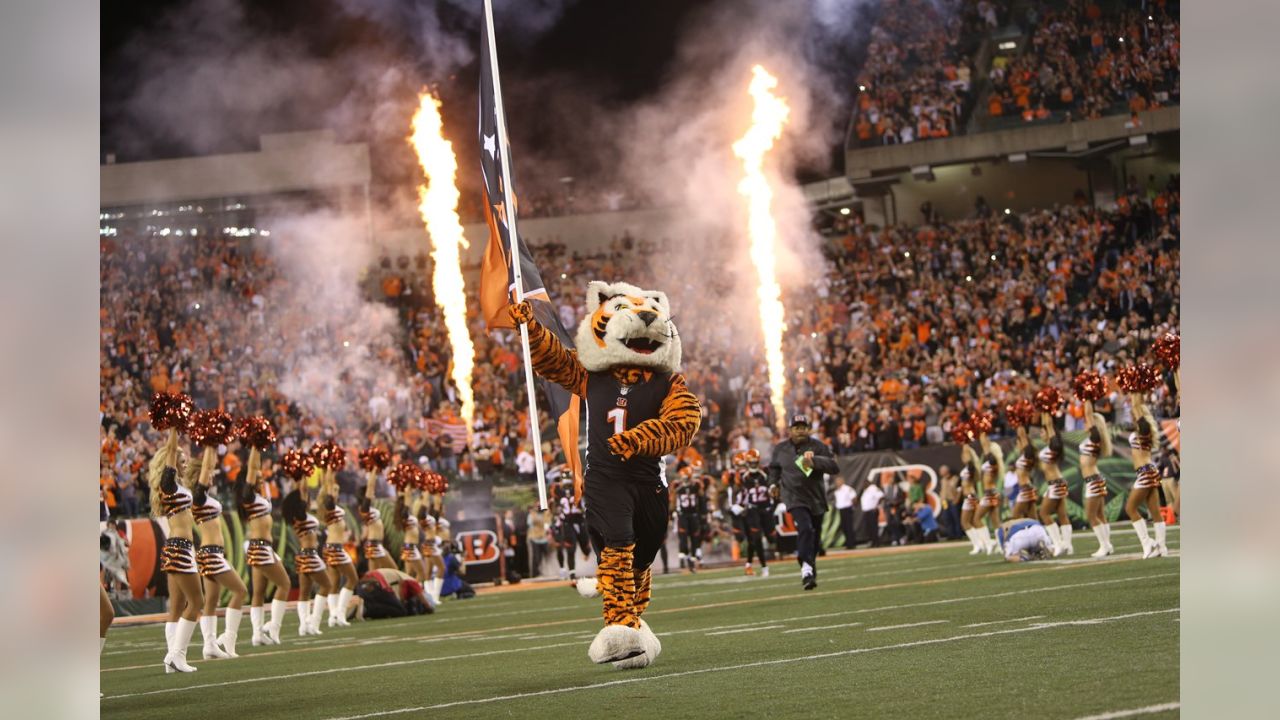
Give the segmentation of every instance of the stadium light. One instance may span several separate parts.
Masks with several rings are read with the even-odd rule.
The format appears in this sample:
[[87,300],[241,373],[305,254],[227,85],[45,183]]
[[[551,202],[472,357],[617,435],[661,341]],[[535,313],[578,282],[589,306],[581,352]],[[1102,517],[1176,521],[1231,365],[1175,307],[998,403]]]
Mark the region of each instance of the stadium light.
[[909,258],[910,258],[911,255],[909,251],[904,251],[904,257]]
[[841,209],[840,207],[840,214],[846,216],[850,214],[851,212],[850,208],[846,207],[842,207]]
[[1016,49],[1017,45],[1016,41],[1006,41],[999,43],[998,48],[1001,50],[1011,50]]
[[859,91],[864,92],[866,91],[866,86],[859,83],[858,87]]
[[966,279],[965,277],[966,282],[972,282],[972,276],[970,275],[966,275]]
[[344,340],[343,342],[343,346],[344,348],[349,347],[350,344],[349,341]]
[[[1011,213],[1011,209],[1009,208],[1005,208],[1004,210],[1004,214],[1006,215],[1010,215]],[[994,260],[994,255],[993,258]]]

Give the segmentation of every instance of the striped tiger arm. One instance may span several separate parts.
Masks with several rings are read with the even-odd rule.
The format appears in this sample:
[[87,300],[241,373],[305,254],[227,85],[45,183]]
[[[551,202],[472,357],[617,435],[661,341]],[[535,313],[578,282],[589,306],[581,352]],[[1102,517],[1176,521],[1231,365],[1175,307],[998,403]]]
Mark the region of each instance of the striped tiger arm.
[[536,321],[531,303],[525,302],[509,306],[509,313],[515,323],[527,323],[530,349],[530,356],[534,370],[538,375],[561,386],[573,394],[585,397],[587,376],[587,371],[578,360],[575,352],[568,350],[553,333]]
[[659,457],[689,445],[700,424],[701,418],[701,409],[697,399],[688,389],[683,375],[674,375],[667,395],[661,404],[659,417],[645,421],[627,431],[611,436],[608,441],[611,451],[625,459],[636,456]]

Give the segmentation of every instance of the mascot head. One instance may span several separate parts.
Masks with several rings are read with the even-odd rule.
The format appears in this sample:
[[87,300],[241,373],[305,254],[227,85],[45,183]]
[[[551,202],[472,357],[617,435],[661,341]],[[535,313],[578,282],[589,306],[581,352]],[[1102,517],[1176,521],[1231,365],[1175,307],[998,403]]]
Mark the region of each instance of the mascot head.
[[678,332],[671,319],[668,299],[665,293],[641,289],[630,284],[593,281],[587,287],[587,313],[580,324],[575,339],[579,361],[588,371],[597,372],[616,367],[643,367],[668,372],[679,370],[682,349]]

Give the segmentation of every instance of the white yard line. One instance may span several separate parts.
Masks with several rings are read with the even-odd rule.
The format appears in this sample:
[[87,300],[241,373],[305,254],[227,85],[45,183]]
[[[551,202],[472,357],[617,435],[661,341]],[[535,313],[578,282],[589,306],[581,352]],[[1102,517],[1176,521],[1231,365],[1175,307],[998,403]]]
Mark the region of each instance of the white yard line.
[[1181,704],[1177,702],[1166,703],[1125,710],[1115,711],[1078,718],[1075,720],[1111,720],[1115,719],[1179,709]]
[[779,624],[751,627],[705,633],[705,635],[712,636],[751,632],[761,631],[781,628],[786,626]]
[[972,628],[1011,623],[1044,618],[1044,615],[1036,615],[1012,619],[968,624],[960,626],[964,628]]
[[349,672],[355,670],[368,670],[461,659],[465,659],[581,645],[576,642],[562,643],[524,648],[513,648],[457,655],[420,658],[387,662],[353,667],[341,667],[266,677],[254,677],[222,682],[200,684],[108,696],[104,700],[180,692],[205,688],[229,686]]
[[[759,661],[733,665],[713,667],[656,675],[642,675],[605,682],[466,700],[454,701],[432,705],[401,708],[350,716],[332,718],[328,720],[355,720],[469,705],[484,704],[575,692],[657,680],[662,680],[711,673],[787,664],[876,652],[940,644],[1077,625],[1086,622],[1090,624],[1122,620],[1137,617],[1179,612],[1179,607],[1162,610],[1146,611],[1106,617],[1092,618],[1085,621],[1066,621],[1059,623],[1043,623],[1026,627],[967,634],[945,638],[937,638],[866,648],[861,648],[790,658]],[[1122,716],[1097,716],[1101,718]]]
[[948,620],[932,620],[913,623],[868,628],[866,632],[873,632],[884,631],[908,628],[939,624],[948,623]]
[[864,624],[860,622],[852,622],[850,623],[843,623],[830,625],[810,627],[798,628],[789,630],[785,630],[782,634],[786,634],[806,632],[834,629],[858,626]]

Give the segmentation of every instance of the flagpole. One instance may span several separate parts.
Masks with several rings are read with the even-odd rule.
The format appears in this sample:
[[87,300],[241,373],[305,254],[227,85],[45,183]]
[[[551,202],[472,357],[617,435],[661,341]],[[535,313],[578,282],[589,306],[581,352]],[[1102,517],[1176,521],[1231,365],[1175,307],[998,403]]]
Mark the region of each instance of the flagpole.
[[[519,251],[516,214],[516,208],[511,195],[513,185],[510,176],[510,157],[498,66],[491,0],[484,0],[487,38],[495,99],[496,128],[501,155],[503,201],[507,211],[507,224],[509,232],[510,259],[517,303],[525,301],[522,278],[522,259]],[[529,409],[529,424],[533,455],[535,459],[539,505],[540,510],[548,510],[546,480],[538,412],[535,396],[535,380],[532,366],[527,324],[519,322]]]

